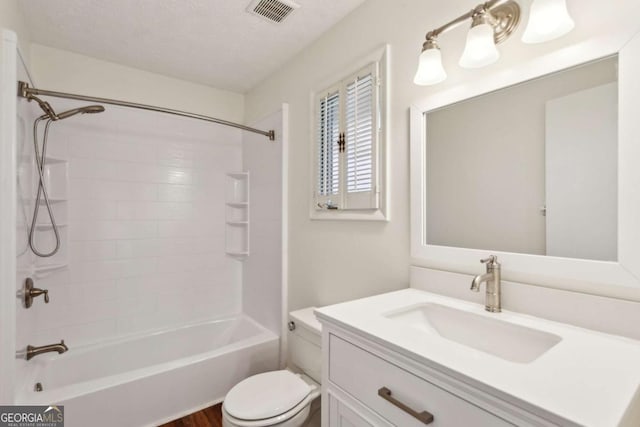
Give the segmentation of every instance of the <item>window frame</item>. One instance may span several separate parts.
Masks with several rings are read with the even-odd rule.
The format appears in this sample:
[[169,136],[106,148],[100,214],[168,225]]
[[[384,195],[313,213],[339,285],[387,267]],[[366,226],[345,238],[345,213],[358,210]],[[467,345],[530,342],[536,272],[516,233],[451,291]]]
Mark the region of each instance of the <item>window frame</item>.
[[[388,203],[389,191],[387,169],[388,102],[389,46],[384,45],[343,69],[317,86],[318,90],[311,91],[310,96],[311,109],[310,162],[312,175],[310,181],[310,219],[315,220],[352,220],[389,221]],[[360,192],[346,193],[347,181],[346,176],[347,150],[346,146],[340,166],[339,194],[330,196],[317,195],[319,180],[319,163],[318,154],[319,150],[318,129],[319,122],[318,111],[320,100],[338,89],[340,98],[340,121],[339,132],[346,132],[346,82],[352,81],[369,70],[374,70],[374,103],[372,161],[372,191]],[[339,209],[318,208],[318,203],[325,204],[330,200],[337,202]],[[356,207],[352,208],[343,208],[345,201]],[[377,203],[377,207],[357,207]],[[378,200],[371,200],[372,197]]]

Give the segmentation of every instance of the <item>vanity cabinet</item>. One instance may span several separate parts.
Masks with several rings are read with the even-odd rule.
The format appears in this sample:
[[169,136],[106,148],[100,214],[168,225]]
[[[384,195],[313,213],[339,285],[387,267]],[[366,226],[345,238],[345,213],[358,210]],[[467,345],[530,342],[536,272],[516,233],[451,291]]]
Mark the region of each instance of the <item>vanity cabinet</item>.
[[[640,371],[636,368],[640,355],[640,342],[505,310],[498,314],[486,312],[483,305],[414,289],[406,289],[316,309],[314,313],[322,325],[322,347],[323,427],[347,426],[454,427],[500,427],[512,425],[520,427],[636,427],[640,426]],[[465,278],[460,284],[466,287],[469,281]]]
[[353,344],[333,333],[329,337],[329,383],[341,388],[374,412],[378,414],[395,426],[418,427],[430,424],[434,426],[460,426],[495,427],[510,426],[511,424],[449,392],[418,376],[395,365],[392,360],[379,357],[359,346]]
[[366,338],[323,321],[323,427],[369,426],[436,427],[457,427],[466,426],[483,427],[524,426],[550,426],[559,425],[518,408],[478,390],[473,389],[453,377],[413,362],[404,356]]

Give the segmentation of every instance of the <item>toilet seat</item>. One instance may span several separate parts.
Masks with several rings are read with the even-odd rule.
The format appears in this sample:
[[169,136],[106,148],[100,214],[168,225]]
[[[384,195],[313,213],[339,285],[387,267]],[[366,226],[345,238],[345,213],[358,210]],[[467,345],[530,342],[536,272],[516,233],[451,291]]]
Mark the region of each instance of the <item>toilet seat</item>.
[[310,404],[313,398],[307,397],[292,409],[284,413],[272,418],[257,420],[247,420],[235,418],[223,409],[223,421],[231,422],[234,427],[268,427],[272,426],[285,427],[301,425],[304,420],[308,417],[310,409]]
[[223,404],[223,416],[236,427],[259,427],[277,425],[300,425],[296,420],[304,421],[308,415],[310,403],[319,395],[318,387],[307,383],[299,376],[287,370],[281,370],[255,375],[244,380],[236,385],[227,395]]

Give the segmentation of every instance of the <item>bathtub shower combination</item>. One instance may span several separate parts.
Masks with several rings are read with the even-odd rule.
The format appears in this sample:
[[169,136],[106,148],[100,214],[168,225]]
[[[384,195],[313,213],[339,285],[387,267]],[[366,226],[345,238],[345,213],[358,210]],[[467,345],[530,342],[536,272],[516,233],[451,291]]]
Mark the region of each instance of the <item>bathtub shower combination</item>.
[[[237,317],[192,325],[152,334],[147,334],[76,349],[63,357],[47,360],[34,359],[34,367],[27,382],[47,385],[43,391],[23,390],[17,400],[22,404],[48,404],[52,402],[65,406],[67,426],[135,426],[156,425],[205,407],[222,398],[232,386],[247,376],[272,369],[278,365],[279,347],[277,336],[246,316]],[[111,414],[115,417],[104,418],[105,414]]]
[[[275,130],[266,131],[210,117],[141,104],[34,89],[20,81],[19,121],[24,129],[19,134],[19,204],[18,233],[25,248],[18,248],[18,276],[23,282],[22,305],[17,317],[17,381],[15,399],[16,404],[64,404],[66,426],[150,426],[169,421],[220,401],[233,385],[251,375],[280,367],[280,321],[263,321],[262,317],[277,318],[282,309],[277,303],[266,316],[256,311],[246,280],[261,276],[248,260],[248,170],[252,161],[264,160],[265,155],[244,153],[255,145],[236,130],[220,139],[235,139],[236,143],[224,142],[217,152],[227,157],[202,165],[197,155],[186,159],[183,150],[210,150],[189,134],[194,119],[239,128],[278,143]],[[126,120],[130,108],[146,111],[111,130],[99,124],[100,116]],[[238,253],[228,250],[229,230],[240,228],[247,247]],[[91,102],[97,105],[62,104],[67,110],[61,113],[41,96]],[[245,186],[242,201],[228,199],[229,191],[236,192],[238,183]],[[118,135],[126,133],[129,139],[142,140],[141,147],[131,148]],[[163,123],[158,120],[158,112],[184,117]],[[273,234],[274,242],[257,242],[279,250],[281,234]],[[168,134],[185,140],[167,142],[161,149],[155,146]],[[88,113],[102,113],[91,119],[64,119]],[[154,123],[147,136],[136,125]],[[237,170],[211,170],[233,164]],[[27,136],[27,123],[32,121],[32,132]],[[118,141],[110,148],[108,138]],[[64,144],[68,154],[59,154]],[[221,225],[211,223],[221,218]]]

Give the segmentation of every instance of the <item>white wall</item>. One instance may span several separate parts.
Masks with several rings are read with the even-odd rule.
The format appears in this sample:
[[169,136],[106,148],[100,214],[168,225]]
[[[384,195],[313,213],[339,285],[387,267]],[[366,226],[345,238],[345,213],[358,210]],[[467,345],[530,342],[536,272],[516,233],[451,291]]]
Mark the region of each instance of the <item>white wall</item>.
[[[595,0],[568,2],[578,27],[566,37],[546,44],[529,46],[519,40],[527,20],[529,1],[522,1],[523,11],[522,24],[513,36],[499,47],[502,57],[498,63],[480,70],[463,70],[456,64],[463,49],[466,32],[462,26],[439,39],[449,79],[436,87],[418,87],[412,83],[418,56],[426,32],[467,11],[477,3],[466,0],[443,1],[431,0],[369,0],[362,5],[282,68],[246,94],[246,117],[250,120],[263,116],[283,102],[290,103],[291,136],[289,192],[291,199],[289,210],[290,244],[289,272],[291,309],[315,304],[322,305],[405,287],[409,278],[409,197],[408,106],[447,90],[466,92],[467,83],[491,75],[499,75],[519,63],[551,60],[546,56],[553,52],[561,54],[564,47],[572,46],[579,50],[581,43],[594,36],[594,32],[616,27],[620,20],[637,20],[640,10],[640,4],[633,0],[623,0],[614,8],[604,8]],[[310,153],[312,142],[310,135],[310,91],[329,76],[334,75],[383,43],[391,44],[390,148],[389,154],[391,200],[390,205],[391,221],[387,223],[337,222],[313,222],[308,217],[311,178]]]
[[0,29],[3,28],[11,30],[18,36],[18,42],[19,48],[24,57],[25,61],[29,61],[30,43],[30,33],[23,16],[22,11],[19,5],[19,0],[2,0],[0,3]]
[[31,49],[31,71],[36,84],[39,88],[128,101],[165,107],[197,113],[237,122],[242,122],[244,115],[244,98],[241,94],[181,80],[70,52],[33,43]]

